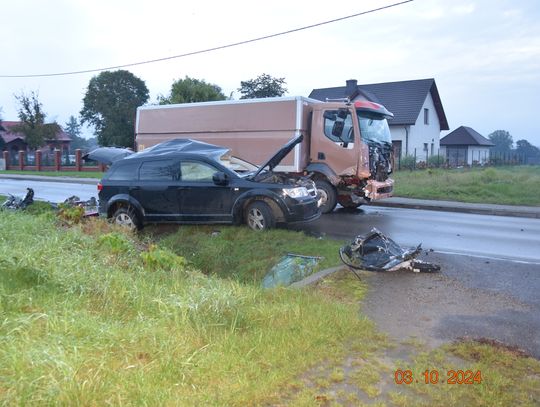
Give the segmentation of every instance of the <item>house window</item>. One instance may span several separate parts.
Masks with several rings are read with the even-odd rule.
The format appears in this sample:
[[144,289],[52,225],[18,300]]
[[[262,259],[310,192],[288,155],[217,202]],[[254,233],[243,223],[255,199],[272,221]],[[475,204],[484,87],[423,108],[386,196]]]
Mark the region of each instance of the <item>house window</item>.
[[424,123],[425,125],[429,125],[429,110],[428,108],[424,108]]

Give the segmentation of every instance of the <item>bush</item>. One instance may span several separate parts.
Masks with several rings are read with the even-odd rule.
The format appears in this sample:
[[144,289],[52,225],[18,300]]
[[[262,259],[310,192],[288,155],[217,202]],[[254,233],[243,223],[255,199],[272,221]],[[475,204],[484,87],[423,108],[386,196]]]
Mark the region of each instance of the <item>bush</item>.
[[414,170],[416,167],[416,160],[414,156],[410,155],[405,155],[407,156],[402,157],[399,163],[399,169],[403,169]]
[[443,167],[445,165],[445,161],[446,161],[444,157],[440,155],[433,155],[428,158],[428,162],[427,163],[428,167],[433,168]]

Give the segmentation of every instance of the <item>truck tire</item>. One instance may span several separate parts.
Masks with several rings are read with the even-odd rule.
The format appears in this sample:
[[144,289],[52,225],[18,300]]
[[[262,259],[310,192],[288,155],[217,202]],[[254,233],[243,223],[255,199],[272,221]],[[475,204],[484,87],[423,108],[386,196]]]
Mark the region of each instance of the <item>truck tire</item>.
[[337,192],[334,186],[327,181],[323,180],[315,180],[316,187],[321,196],[322,203],[320,209],[323,214],[329,213],[333,211],[337,204]]
[[271,208],[264,202],[260,201],[254,201],[248,205],[245,215],[246,225],[247,223],[248,227],[255,231],[261,231],[270,229],[275,226],[275,219],[272,212]]
[[133,231],[138,230],[142,228],[142,223],[139,218],[135,210],[132,206],[127,207],[121,207],[116,210],[112,217],[112,220],[114,223],[127,228],[128,229]]

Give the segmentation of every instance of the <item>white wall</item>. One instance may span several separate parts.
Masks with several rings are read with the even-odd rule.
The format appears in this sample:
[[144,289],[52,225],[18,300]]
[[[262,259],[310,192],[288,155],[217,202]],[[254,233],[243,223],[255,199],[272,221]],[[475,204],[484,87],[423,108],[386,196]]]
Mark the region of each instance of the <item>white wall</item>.
[[[432,156],[432,149],[431,145],[433,144],[433,153],[435,156],[439,152],[440,144],[440,123],[431,94],[429,92],[417,118],[415,125],[410,127],[409,142],[409,154],[413,155],[416,148],[417,161],[425,161],[426,157],[426,152],[424,149],[424,143],[427,143],[428,151],[427,149],[428,156]],[[424,109],[427,108],[429,117],[429,124],[424,124]]]
[[468,151],[467,164],[472,165],[474,160],[481,164],[486,164],[489,160],[489,154],[490,148],[481,146],[468,146]]

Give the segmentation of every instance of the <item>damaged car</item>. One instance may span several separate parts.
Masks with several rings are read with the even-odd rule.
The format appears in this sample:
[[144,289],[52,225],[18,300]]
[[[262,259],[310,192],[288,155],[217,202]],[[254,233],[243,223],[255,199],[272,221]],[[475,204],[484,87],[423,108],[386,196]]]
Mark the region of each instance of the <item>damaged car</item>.
[[304,222],[315,220],[320,216],[319,199],[314,183],[308,179],[289,179],[282,174],[276,174],[272,171],[286,155],[303,139],[299,136],[289,142],[262,166],[251,171],[240,172],[239,168],[249,168],[249,164],[242,166],[229,155],[229,149],[190,139],[176,139],[164,142],[137,153],[109,148],[99,148],[86,155],[86,159],[110,164],[110,168],[98,185],[99,197],[99,215],[112,219],[115,223],[139,230],[146,223],[173,222],[199,224],[203,223],[246,224],[253,230],[263,230],[271,228],[280,223]]

